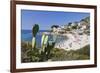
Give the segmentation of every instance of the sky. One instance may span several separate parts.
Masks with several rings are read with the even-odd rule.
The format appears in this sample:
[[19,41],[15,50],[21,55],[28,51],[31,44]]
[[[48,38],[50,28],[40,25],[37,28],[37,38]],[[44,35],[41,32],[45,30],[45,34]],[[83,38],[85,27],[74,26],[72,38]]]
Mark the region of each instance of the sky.
[[82,19],[88,16],[90,16],[90,14],[88,13],[84,13],[80,12],[82,13],[78,12],[68,12],[54,11],[47,11],[33,10],[21,10],[21,29],[24,30],[31,30],[34,24],[38,24],[39,25],[39,29],[42,30],[49,30],[50,29],[52,25],[59,25],[60,26],[65,25],[70,22],[80,21]]

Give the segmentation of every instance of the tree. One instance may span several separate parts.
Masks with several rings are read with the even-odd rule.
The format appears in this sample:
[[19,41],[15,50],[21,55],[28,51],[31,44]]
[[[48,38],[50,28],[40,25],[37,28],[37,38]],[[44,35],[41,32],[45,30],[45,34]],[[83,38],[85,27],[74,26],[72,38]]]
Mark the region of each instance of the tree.
[[56,28],[60,27],[58,26],[60,25],[52,25],[51,28],[55,27]]
[[74,25],[73,27],[72,25],[72,29],[77,29],[78,25]]
[[72,23],[70,22],[69,21],[68,26],[71,26]]
[[31,62],[35,62],[40,60],[39,56],[39,54],[40,56],[39,51],[36,47],[36,35],[39,30],[39,26],[40,25],[36,24],[32,27],[32,36],[33,34],[32,42],[32,46],[31,51],[30,49],[28,53],[27,51],[27,55],[29,56]]
[[34,37],[35,37],[37,33],[39,30],[39,25],[37,24],[35,24],[32,29],[32,33]]
[[32,29],[33,38],[32,39],[32,48],[35,48],[36,46],[36,38],[35,40],[36,35],[39,30],[39,25],[37,24],[35,24]]

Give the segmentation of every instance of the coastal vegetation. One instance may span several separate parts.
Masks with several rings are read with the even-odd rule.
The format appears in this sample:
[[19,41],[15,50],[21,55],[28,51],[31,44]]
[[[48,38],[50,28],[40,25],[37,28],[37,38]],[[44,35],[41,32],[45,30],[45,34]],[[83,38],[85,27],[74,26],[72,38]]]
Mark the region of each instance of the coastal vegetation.
[[32,40],[32,44],[31,42],[28,42],[22,41],[21,46],[21,50],[22,54],[21,52],[22,57],[21,55],[22,59],[21,57],[23,63],[24,62],[29,62],[27,61],[32,62],[40,62],[38,61],[42,62],[40,61],[46,61],[50,58],[51,54],[52,53],[50,53],[52,49],[54,46],[54,42],[53,41],[49,41],[48,43],[48,35],[47,35],[44,33],[42,33],[41,44],[41,48],[37,48],[36,46],[37,44],[36,39],[36,35],[39,30],[39,28],[38,24],[35,24],[32,29],[33,36]]
[[77,60],[86,60],[90,59],[90,45],[88,45],[84,47],[77,50],[71,50],[67,51],[63,49],[55,48],[53,48],[54,44],[54,42],[52,46],[51,47],[48,43],[48,47],[46,47],[44,52],[39,52],[41,51],[41,47],[40,49],[38,48],[37,48],[32,51],[31,50],[31,45],[32,47],[31,43],[22,42],[22,50],[21,48],[22,52],[22,59],[21,57],[22,61],[22,62],[26,63],[24,62],[38,62],[53,61],[62,61]]
[[[72,60],[85,60],[90,59],[90,44],[89,44],[87,39],[90,34],[90,24],[89,26],[90,22],[89,17],[87,17],[81,20],[79,21],[81,22],[73,22],[75,23],[70,22],[66,25],[63,26],[65,27],[61,27],[58,25],[52,25],[51,28],[50,34],[54,34],[52,35],[52,39],[53,40],[49,39],[49,35],[48,35],[44,32],[43,31],[42,36],[40,40],[41,40],[41,47],[37,47],[38,44],[36,40],[37,33],[39,32],[39,26],[40,25],[36,24],[32,27],[32,40],[30,41],[21,41],[21,61],[22,63],[31,62],[38,62],[53,61],[63,61],[67,60],[65,61]],[[60,45],[63,44],[63,42],[67,41],[69,38],[70,40],[67,44],[65,43],[66,45],[69,44],[69,47],[72,49],[68,50],[66,49],[70,49],[65,47],[64,48],[63,50],[61,46],[60,46],[60,48],[58,44],[58,47],[55,47],[55,45],[57,45],[57,41],[58,41],[58,43],[60,43],[61,42],[61,44]],[[86,45],[80,48],[80,46],[78,49],[74,50],[76,48],[72,47],[73,43],[77,46],[77,42],[79,47],[80,44],[79,41],[80,41],[86,41],[84,42],[88,44],[85,44]],[[67,37],[62,41],[60,40],[61,41],[57,40],[57,36],[58,35],[68,35],[64,37]],[[81,39],[84,39],[85,37],[85,40],[79,40],[79,37],[77,39],[77,35],[78,36],[81,36]],[[74,41],[71,37],[75,38]],[[84,45],[84,44],[83,42],[81,46]],[[59,39],[62,39],[64,39],[60,37]],[[81,31],[83,32],[80,32]],[[86,35],[83,35],[84,34]]]

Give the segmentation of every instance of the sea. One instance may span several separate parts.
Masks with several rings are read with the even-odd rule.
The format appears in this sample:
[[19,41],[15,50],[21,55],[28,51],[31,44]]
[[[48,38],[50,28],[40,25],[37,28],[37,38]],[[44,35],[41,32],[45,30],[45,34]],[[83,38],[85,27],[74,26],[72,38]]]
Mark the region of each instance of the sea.
[[[26,41],[31,42],[33,37],[32,34],[32,30],[21,30],[21,41]],[[39,30],[36,36],[36,42],[38,46],[36,47],[41,47],[41,43],[42,33],[45,32],[51,32],[47,30]],[[49,39],[51,39],[51,36],[49,34]]]
[[[21,41],[26,41],[31,42],[32,40],[32,36],[33,38],[32,34],[32,30],[21,30]],[[42,33],[45,32],[51,32],[47,30],[39,30],[36,36],[36,45],[37,43],[36,47],[39,48],[41,47],[41,43]],[[66,36],[59,36],[48,34],[48,39],[49,41],[53,41],[57,42],[54,40],[63,41],[64,41],[69,38],[65,37]]]

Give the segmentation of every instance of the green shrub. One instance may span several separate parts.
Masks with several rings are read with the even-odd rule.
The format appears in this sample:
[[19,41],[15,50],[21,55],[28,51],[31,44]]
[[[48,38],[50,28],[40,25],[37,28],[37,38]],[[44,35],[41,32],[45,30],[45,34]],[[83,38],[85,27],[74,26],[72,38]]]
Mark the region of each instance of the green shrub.
[[60,49],[54,48],[52,52],[53,54],[52,60],[55,61],[59,61],[72,60],[86,60],[90,58],[90,46],[88,45],[84,47],[75,51],[74,50],[66,51],[62,49]]

